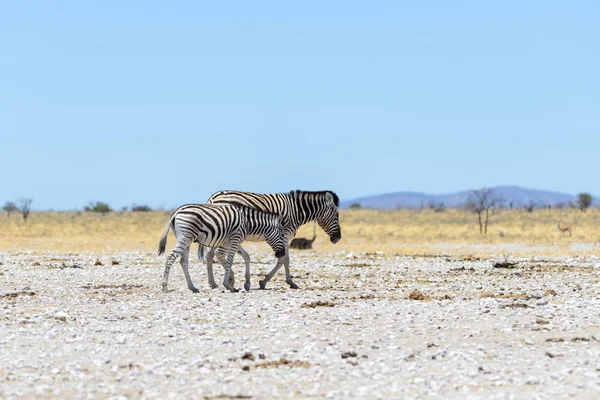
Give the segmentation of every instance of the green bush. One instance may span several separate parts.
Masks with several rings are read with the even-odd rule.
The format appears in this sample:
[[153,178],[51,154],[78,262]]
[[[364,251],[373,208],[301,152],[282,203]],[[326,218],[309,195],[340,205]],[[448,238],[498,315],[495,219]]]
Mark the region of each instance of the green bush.
[[592,202],[592,196],[588,193],[580,193],[576,196],[578,197],[577,204],[581,211],[585,211],[588,207],[589,208]]
[[113,211],[107,203],[99,202],[94,202],[96,203],[91,202],[90,204],[84,207],[84,211],[89,212],[96,212],[104,214]]
[[362,208],[362,205],[359,203],[352,203],[351,205],[350,203],[349,209],[353,210],[357,210]]
[[11,213],[15,212],[19,212],[20,210],[15,203],[11,202],[6,202],[2,208],[2,212],[3,211],[7,212],[8,217],[10,218]]

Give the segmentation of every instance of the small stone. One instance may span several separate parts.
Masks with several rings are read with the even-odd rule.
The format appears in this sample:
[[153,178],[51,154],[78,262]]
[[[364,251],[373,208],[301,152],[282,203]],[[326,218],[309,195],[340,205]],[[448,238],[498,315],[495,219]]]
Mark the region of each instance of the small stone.
[[101,259],[97,259],[94,264],[94,266],[101,266],[103,265],[101,261],[99,260]]
[[341,358],[344,359],[352,357],[357,357],[357,353],[353,351],[349,351],[341,354]]
[[111,265],[118,265],[120,264],[119,261],[115,260],[112,260],[111,263]]
[[250,352],[245,352],[241,359],[246,360],[254,361],[255,360],[255,356]]
[[250,367],[247,365],[245,366],[243,366],[242,369],[244,371],[250,371]]

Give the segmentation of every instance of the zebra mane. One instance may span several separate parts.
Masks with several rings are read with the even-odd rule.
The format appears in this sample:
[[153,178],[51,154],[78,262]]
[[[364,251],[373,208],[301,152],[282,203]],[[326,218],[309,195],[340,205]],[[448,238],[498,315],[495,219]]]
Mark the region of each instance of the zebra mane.
[[296,198],[301,194],[314,195],[324,195],[328,193],[332,195],[334,202],[335,206],[339,208],[339,198],[337,194],[335,192],[331,191],[307,191],[297,190],[293,190],[289,192],[289,196]]

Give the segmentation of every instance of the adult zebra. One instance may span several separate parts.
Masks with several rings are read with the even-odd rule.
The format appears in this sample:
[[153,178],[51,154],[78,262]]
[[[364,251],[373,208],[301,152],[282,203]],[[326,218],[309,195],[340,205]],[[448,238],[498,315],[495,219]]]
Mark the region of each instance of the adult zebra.
[[[214,193],[206,202],[213,205],[222,204],[251,207],[264,212],[275,213],[281,215],[286,247],[285,255],[278,259],[276,266],[265,276],[264,280],[258,281],[262,290],[283,264],[285,268],[286,281],[293,290],[299,288],[292,280],[289,265],[289,242],[295,235],[299,227],[306,223],[316,220],[319,225],[328,235],[332,243],[337,243],[341,238],[338,209],[339,205],[339,198],[333,191],[304,191],[296,190],[288,193],[270,194],[261,194],[249,192],[225,190]],[[213,274],[212,263],[215,248],[211,248],[207,255],[207,270],[209,283],[212,287],[216,287]],[[246,266],[246,282],[244,286],[247,291],[250,287],[249,265],[250,259],[248,254],[240,245],[238,252],[244,259]],[[245,240],[254,241],[262,241],[262,237],[254,236],[248,236]]]
[[170,268],[177,258],[181,257],[181,264],[189,289],[195,292],[199,291],[193,284],[188,269],[188,257],[190,244],[195,241],[201,244],[218,248],[217,256],[226,271],[223,285],[232,292],[238,291],[233,287],[231,267],[235,253],[241,244],[248,235],[256,235],[264,238],[274,251],[277,258],[284,257],[287,245],[281,222],[282,217],[278,214],[265,212],[249,207],[226,205],[206,205],[188,204],[180,207],[173,212],[167,224],[159,243],[158,254],[162,255],[165,251],[168,233],[171,228],[177,240],[176,247],[167,258],[163,277],[162,288],[166,292]]

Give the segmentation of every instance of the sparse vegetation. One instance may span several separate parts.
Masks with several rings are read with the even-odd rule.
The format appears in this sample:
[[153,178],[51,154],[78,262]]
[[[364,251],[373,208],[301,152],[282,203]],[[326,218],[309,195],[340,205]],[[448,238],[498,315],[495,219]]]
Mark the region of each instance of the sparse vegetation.
[[18,208],[22,214],[24,220],[26,223],[31,210],[32,199],[23,197],[24,198],[20,198],[18,202],[19,204]]
[[435,203],[433,200],[429,202],[429,208],[433,210],[435,211],[433,212],[441,212],[445,211],[446,207],[444,202],[443,201],[438,203]]
[[9,219],[10,217],[11,213],[20,211],[16,204],[12,202],[6,202],[2,208],[2,211],[6,212],[8,217]]
[[[512,257],[519,253],[526,257],[540,250],[527,246],[555,243],[555,246],[545,246],[544,254],[600,255],[600,246],[593,246],[600,239],[600,210],[591,207],[585,214],[576,209],[537,209],[532,214],[520,209],[494,210],[494,214],[490,216],[494,223],[486,236],[480,234],[478,229],[473,229],[473,215],[465,210],[449,209],[439,214],[429,210],[420,211],[415,209],[391,210],[340,210],[340,217],[343,239],[337,244],[331,244],[320,229],[316,234],[324,238],[319,241],[318,252],[383,252],[388,256],[396,255],[462,254],[466,251],[486,254],[491,246],[509,241],[519,245],[511,251]],[[60,251],[64,252],[118,250],[154,251],[159,237],[170,215],[168,211],[129,213],[101,213],[81,212],[39,212],[25,225],[18,224],[16,219],[0,218],[0,250]],[[573,237],[562,237],[555,225],[558,220],[573,226]],[[296,234],[300,237],[312,237],[313,224],[306,224]],[[248,242],[249,248],[269,248],[257,243]],[[571,242],[589,243],[589,246],[570,246]],[[472,244],[484,245],[473,251]],[[169,244],[175,239],[171,236]]]
[[528,212],[530,213],[533,212],[536,205],[536,203],[532,201],[531,201],[526,205],[525,204],[524,209]]
[[148,212],[153,211],[151,207],[147,205],[134,205],[136,204],[132,205],[131,210],[133,212]]
[[[493,189],[486,188],[472,191],[466,206],[467,209],[477,214],[480,234],[487,234],[490,210],[494,207],[499,205],[504,201],[498,196],[496,196]],[[485,211],[485,218],[482,222],[482,215]]]
[[84,207],[84,211],[89,212],[95,212],[103,214],[113,211],[107,203],[99,202],[91,202],[90,204]]
[[577,196],[577,201],[576,203],[580,210],[584,211],[590,207],[592,203],[592,196],[588,193],[579,193]]
[[352,203],[351,205],[350,203],[349,209],[354,210],[362,209],[362,205],[359,203]]

